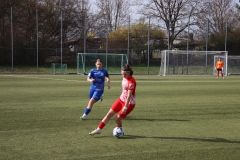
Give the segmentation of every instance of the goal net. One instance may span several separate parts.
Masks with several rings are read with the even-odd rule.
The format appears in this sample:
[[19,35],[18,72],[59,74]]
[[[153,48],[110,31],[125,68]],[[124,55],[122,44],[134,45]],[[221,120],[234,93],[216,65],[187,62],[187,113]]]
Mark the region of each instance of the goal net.
[[227,75],[228,66],[227,64],[228,52],[226,51],[195,51],[175,50],[166,50],[161,52],[161,62],[160,66],[159,75],[163,76],[170,75],[215,75],[216,73],[215,66],[217,58],[221,58],[224,64],[224,75]]
[[228,56],[228,75],[240,75],[240,56]]
[[59,63],[52,63],[51,66],[51,74],[66,74],[67,72],[67,64],[62,64],[62,65]]
[[109,74],[121,74],[121,70],[122,66],[128,63],[127,55],[125,54],[113,54],[107,53],[109,54],[101,53],[78,53],[77,60],[77,74],[87,74],[92,68],[96,67],[95,64],[97,59],[101,59],[103,63],[103,68],[107,69]]

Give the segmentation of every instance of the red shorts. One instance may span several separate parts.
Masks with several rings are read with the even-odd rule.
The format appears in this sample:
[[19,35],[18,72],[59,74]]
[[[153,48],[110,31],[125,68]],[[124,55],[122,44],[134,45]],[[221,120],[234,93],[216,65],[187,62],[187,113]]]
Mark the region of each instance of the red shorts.
[[125,105],[125,102],[122,102],[119,97],[112,105],[111,108],[114,112],[118,113],[119,116],[124,119],[134,108],[135,106],[135,104],[130,104],[127,106],[128,108],[125,114],[122,114],[122,110]]

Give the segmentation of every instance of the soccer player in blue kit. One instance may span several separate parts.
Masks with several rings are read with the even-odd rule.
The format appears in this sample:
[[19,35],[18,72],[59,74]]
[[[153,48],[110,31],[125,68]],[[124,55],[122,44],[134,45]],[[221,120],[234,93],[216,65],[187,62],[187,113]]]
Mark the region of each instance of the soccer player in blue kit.
[[91,82],[92,83],[90,87],[89,95],[89,99],[90,99],[86,108],[84,111],[83,115],[79,118],[81,119],[85,119],[88,114],[89,114],[93,107],[93,104],[100,100],[104,92],[105,81],[105,77],[106,78],[108,85],[108,89],[110,89],[110,77],[107,70],[101,67],[103,66],[102,61],[99,59],[97,59],[95,64],[96,66],[96,68],[92,68],[89,73],[87,77],[87,81]]

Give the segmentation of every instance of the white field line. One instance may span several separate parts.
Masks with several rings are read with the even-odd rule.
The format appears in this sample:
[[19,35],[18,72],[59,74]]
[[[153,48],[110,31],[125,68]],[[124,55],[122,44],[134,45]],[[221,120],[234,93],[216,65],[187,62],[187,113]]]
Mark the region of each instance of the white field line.
[[[5,75],[3,76],[15,77],[26,78],[33,79],[48,80],[60,81],[75,82],[83,82],[84,83],[88,81],[86,80],[70,80],[66,79],[52,78],[43,78],[35,76],[31,76],[21,75]],[[120,81],[110,81],[113,82],[122,82]]]
[[87,81],[73,80],[62,79],[52,78],[44,78],[33,76],[18,75],[3,75],[6,76],[19,77],[33,79],[49,80],[61,81],[76,82],[85,82]]
[[[142,81],[138,80],[137,79],[136,77],[137,83],[142,83],[140,82],[147,83],[145,82],[150,83],[177,83],[175,82],[180,83],[208,83],[227,82],[226,80],[222,80],[221,78],[217,80],[215,79],[211,81],[207,80],[209,81],[167,81],[166,79],[166,81],[159,79],[161,80],[145,81],[146,80]],[[19,77],[26,78],[38,79],[45,80],[50,80],[59,81],[76,82],[87,82],[87,80],[70,80],[66,79],[52,78],[43,78],[36,76],[19,75],[2,75],[5,76]],[[111,82],[122,82],[120,81],[115,81],[111,80]],[[238,81],[230,81],[233,82],[240,82],[240,80]]]

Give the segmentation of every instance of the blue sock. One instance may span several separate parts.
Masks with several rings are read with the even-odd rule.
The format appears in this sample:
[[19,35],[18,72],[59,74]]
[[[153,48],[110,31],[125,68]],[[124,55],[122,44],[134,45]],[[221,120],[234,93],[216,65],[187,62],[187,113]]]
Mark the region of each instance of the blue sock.
[[91,110],[87,108],[86,108],[84,112],[87,116],[89,114]]

